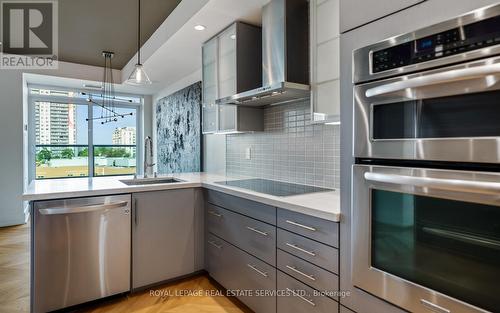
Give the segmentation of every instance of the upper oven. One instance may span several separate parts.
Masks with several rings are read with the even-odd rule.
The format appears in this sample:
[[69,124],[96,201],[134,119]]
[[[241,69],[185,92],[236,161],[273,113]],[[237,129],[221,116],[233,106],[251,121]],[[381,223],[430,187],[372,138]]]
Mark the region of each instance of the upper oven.
[[486,163],[500,163],[500,4],[471,12],[456,19],[408,34],[395,37],[354,52],[354,156],[360,158],[400,159]]

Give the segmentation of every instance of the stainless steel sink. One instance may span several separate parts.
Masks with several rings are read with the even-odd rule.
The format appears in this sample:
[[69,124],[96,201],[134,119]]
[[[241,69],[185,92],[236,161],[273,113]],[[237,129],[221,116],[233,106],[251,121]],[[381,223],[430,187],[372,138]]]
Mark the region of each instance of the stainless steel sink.
[[119,180],[123,183],[130,186],[142,185],[161,184],[176,183],[183,182],[183,180],[178,179],[170,177],[163,177],[161,178],[140,178],[124,180]]

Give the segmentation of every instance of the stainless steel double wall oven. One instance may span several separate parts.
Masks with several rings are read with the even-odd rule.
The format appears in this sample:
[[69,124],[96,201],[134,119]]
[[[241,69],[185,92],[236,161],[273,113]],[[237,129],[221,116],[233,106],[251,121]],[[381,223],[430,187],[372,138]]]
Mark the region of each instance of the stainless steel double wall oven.
[[477,10],[451,20],[407,34],[397,36],[364,48],[354,51],[354,155],[357,163],[353,168],[353,229],[353,280],[355,286],[411,312],[500,312],[500,4]]

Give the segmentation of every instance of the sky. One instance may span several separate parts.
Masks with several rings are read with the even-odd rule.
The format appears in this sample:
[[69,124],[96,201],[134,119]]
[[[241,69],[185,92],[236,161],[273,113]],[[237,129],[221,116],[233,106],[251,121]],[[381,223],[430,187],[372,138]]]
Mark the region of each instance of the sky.
[[[118,118],[118,122],[113,122],[102,125],[100,120],[94,120],[94,144],[112,144],[112,133],[116,128],[127,127],[136,127],[136,114],[132,116],[127,116],[123,118]],[[87,112],[87,106],[79,105],[77,107],[77,117],[76,121],[77,127],[77,144],[88,144],[87,139],[88,135],[87,130],[87,123],[86,119],[88,115]],[[94,107],[93,112],[95,118],[101,116],[101,107]],[[116,112],[120,114],[126,114],[133,111],[130,109],[116,109]]]

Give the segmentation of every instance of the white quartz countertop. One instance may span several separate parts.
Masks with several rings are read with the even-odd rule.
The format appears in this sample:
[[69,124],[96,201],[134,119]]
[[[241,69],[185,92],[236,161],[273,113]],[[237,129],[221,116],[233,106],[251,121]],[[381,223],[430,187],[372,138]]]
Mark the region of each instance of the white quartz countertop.
[[202,187],[285,209],[333,221],[340,222],[340,192],[336,190],[283,197],[270,195],[236,187],[228,186],[216,183],[221,181],[241,179],[222,175],[202,173],[186,173],[170,175],[164,177],[172,177],[182,180],[182,182],[132,186],[128,186],[119,180],[132,179],[131,176],[97,177],[91,178],[76,178],[36,180],[31,183],[23,195],[23,200],[27,201],[48,200],[67,198],[105,195],[186,188]]

